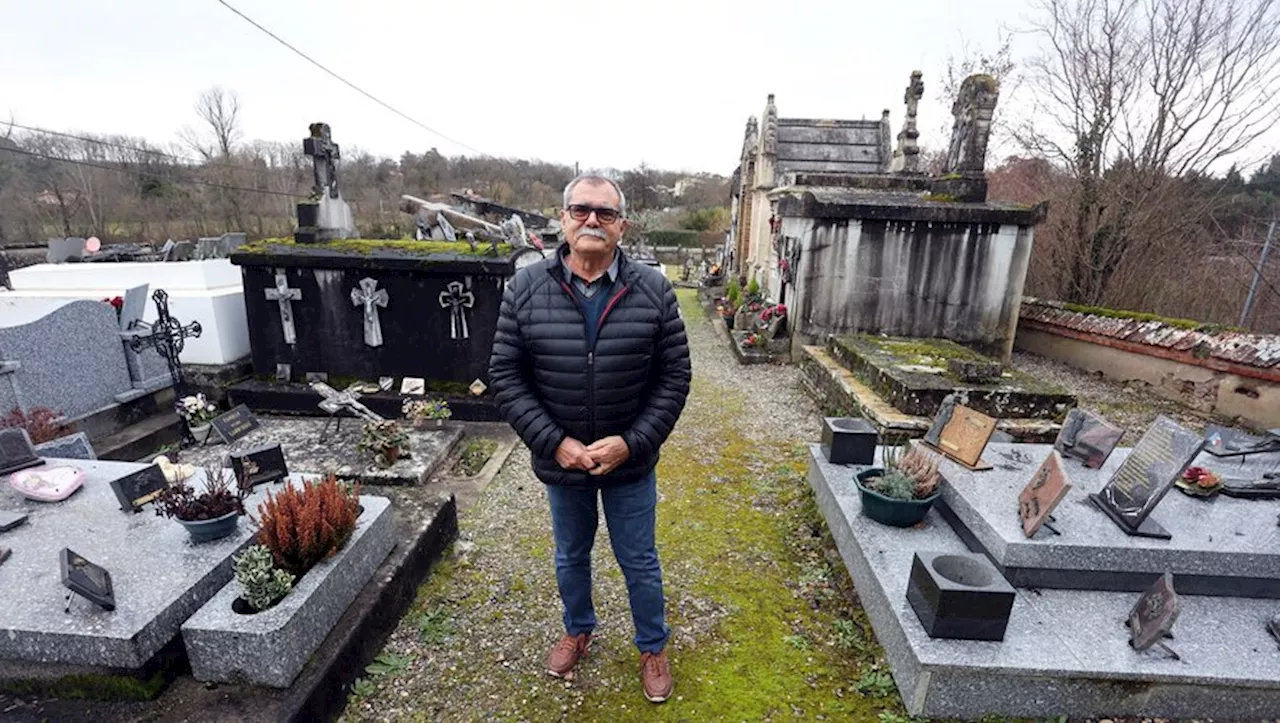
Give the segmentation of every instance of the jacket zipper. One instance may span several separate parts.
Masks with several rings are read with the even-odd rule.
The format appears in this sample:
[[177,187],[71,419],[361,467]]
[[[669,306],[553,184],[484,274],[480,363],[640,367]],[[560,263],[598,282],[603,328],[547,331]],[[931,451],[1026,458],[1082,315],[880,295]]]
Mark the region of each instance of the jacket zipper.
[[[594,441],[596,434],[594,362],[595,343],[588,350],[587,389],[588,393],[589,427]],[[605,319],[621,298],[628,292],[630,287],[624,284],[620,290],[611,298],[602,312],[597,324],[596,342],[598,342],[599,332],[602,328]],[[561,287],[568,296],[585,321],[585,317],[570,286],[562,279],[557,279]]]

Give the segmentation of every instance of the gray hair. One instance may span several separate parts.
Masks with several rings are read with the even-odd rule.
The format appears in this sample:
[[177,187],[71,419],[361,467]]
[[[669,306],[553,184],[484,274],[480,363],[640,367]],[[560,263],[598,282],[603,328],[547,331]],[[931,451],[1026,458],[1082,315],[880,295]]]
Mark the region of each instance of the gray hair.
[[604,176],[588,173],[579,175],[569,182],[563,193],[563,207],[567,209],[570,204],[571,195],[574,188],[580,183],[585,182],[591,185],[609,185],[614,189],[619,198],[619,212],[621,216],[626,217],[626,202],[624,193],[616,182]]

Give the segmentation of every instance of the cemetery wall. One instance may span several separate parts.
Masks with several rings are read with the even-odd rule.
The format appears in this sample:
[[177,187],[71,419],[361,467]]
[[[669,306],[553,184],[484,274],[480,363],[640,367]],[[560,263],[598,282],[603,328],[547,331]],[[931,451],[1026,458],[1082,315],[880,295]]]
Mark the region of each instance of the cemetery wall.
[[1275,379],[1260,378],[1266,372],[1228,363],[1213,364],[1221,368],[1211,368],[1190,353],[1172,352],[1184,358],[1163,358],[1137,344],[1121,342],[1104,337],[1089,338],[1080,332],[1032,326],[1024,321],[1019,327],[1016,339],[1017,348],[1068,364],[1073,367],[1123,382],[1139,381],[1148,384],[1154,392],[1192,408],[1234,419],[1238,418],[1250,425],[1264,429],[1280,427],[1280,369],[1271,368],[1270,373]]

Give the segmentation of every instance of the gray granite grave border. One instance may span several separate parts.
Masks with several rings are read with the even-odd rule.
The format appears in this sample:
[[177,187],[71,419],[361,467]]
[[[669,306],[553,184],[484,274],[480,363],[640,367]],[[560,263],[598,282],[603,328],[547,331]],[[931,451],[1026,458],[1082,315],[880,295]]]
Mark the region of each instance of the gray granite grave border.
[[[1045,529],[1029,540],[1023,533],[1017,513],[1016,496],[1054,446],[1047,444],[990,444],[985,456],[996,468],[986,472],[972,472],[948,460],[939,469],[949,483],[942,488],[940,512],[967,544],[985,553],[1015,586],[1046,588],[1143,592],[1166,570],[1176,575],[1178,593],[1280,599],[1280,530],[1275,523],[1280,501],[1240,500],[1223,497],[1211,500],[1194,499],[1174,490],[1163,499],[1153,514],[1173,535],[1171,541],[1128,536],[1088,500],[1088,494],[1100,489],[1129,455],[1132,448],[1116,448],[1101,469],[1089,469],[1075,459],[1064,458],[1063,468],[1073,486],[1054,511],[1056,536]],[[1195,462],[1235,476],[1250,468],[1235,460],[1223,462],[1204,454]]]
[[1280,653],[1264,627],[1275,606],[1272,601],[1237,598],[1186,597],[1172,644],[1183,659],[1177,662],[1158,653],[1140,653],[1130,648],[1124,622],[1136,594],[1068,590],[1018,591],[1003,642],[929,639],[905,597],[912,555],[918,549],[964,552],[966,547],[935,509],[915,528],[891,528],[863,517],[853,475],[859,469],[828,464],[816,443],[809,446],[809,482],[885,654],[909,713],[929,716],[977,718],[990,714],[1033,717],[1070,715],[1076,717],[1142,716],[1167,718],[1262,719],[1280,709]]
[[289,594],[273,607],[252,615],[237,614],[231,605],[241,592],[234,579],[182,625],[182,634],[194,676],[198,681],[245,683],[281,688],[289,686],[393,548],[396,540],[390,501],[384,497],[360,496],[364,511],[349,542],[331,559],[316,566],[299,580]]

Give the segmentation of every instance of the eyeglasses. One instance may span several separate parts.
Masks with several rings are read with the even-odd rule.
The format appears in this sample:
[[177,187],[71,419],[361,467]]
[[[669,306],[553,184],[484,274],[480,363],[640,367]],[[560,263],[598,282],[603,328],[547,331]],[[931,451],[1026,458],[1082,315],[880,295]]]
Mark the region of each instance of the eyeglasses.
[[620,213],[618,210],[606,207],[596,207],[578,204],[574,204],[567,207],[571,218],[577,221],[586,221],[594,211],[599,222],[603,224],[610,224],[618,220]]

